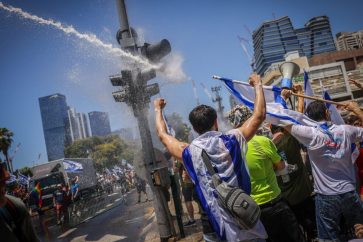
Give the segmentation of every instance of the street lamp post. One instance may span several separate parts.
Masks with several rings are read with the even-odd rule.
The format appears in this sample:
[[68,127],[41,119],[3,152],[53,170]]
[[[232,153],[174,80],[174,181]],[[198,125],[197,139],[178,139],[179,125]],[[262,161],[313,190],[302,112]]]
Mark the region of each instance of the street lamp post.
[[[144,164],[148,169],[146,179],[154,194],[153,204],[157,220],[161,241],[165,241],[172,236],[174,232],[168,207],[165,196],[160,186],[155,186],[151,176],[151,170],[157,167],[153,145],[147,117],[148,109],[150,101],[150,97],[159,93],[159,87],[157,83],[147,85],[147,81],[156,77],[156,72],[154,69],[142,70],[139,64],[135,63],[132,68],[122,70],[121,74],[110,76],[110,80],[113,86],[118,86],[122,88],[112,93],[116,102],[124,102],[133,109],[134,116],[136,117],[138,123],[142,146],[142,152]],[[165,39],[156,44],[152,44],[145,43],[141,46],[139,46],[137,34],[129,25],[126,8],[124,0],[116,0],[120,24],[120,29],[117,33],[116,38],[122,49],[131,53],[136,56],[144,57],[151,63],[157,63],[166,55],[170,53],[171,49],[169,41]]]

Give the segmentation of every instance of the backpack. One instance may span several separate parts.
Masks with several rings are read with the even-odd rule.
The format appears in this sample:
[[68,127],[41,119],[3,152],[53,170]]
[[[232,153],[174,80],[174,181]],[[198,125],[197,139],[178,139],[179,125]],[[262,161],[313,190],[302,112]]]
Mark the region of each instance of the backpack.
[[214,170],[209,156],[203,148],[202,155],[203,161],[208,171],[212,177],[212,181],[215,189],[216,189],[218,203],[230,214],[236,223],[240,228],[245,229],[252,229],[257,223],[260,217],[261,212],[258,205],[244,190],[239,187],[235,187],[230,185],[222,180],[219,176]]

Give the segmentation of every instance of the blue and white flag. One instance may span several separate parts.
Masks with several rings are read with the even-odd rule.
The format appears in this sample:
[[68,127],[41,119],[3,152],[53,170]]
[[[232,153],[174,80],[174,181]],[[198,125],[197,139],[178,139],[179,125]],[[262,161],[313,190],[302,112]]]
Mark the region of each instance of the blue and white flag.
[[[330,114],[331,122],[338,125],[342,125],[345,124],[345,123],[339,112],[336,107],[337,106],[327,103],[326,102],[326,106],[330,112]],[[329,93],[325,90],[323,93],[323,98],[326,100],[331,100]]]
[[83,170],[83,165],[81,163],[69,160],[63,160],[64,169],[66,172],[75,173],[82,172]]
[[[266,106],[266,121],[273,124],[280,125],[298,124],[310,126],[317,126],[318,124],[303,114],[299,112],[293,110],[287,109],[285,101],[281,98],[281,88],[274,86],[263,86],[265,96]],[[255,91],[253,87],[248,84],[248,83],[221,77],[214,76],[214,78],[223,81],[228,91],[232,94],[242,103],[247,106],[252,110],[254,109]]]
[[29,184],[29,177],[26,176],[20,173],[18,173],[18,180],[19,184],[23,185],[24,186],[28,186]]
[[6,184],[10,184],[17,181],[17,179],[15,175],[14,174],[10,174],[10,177],[7,181],[6,179]]
[[119,166],[115,165],[114,166],[113,170],[117,172],[122,172],[122,170]]
[[[314,93],[311,86],[311,83],[310,83],[308,74],[305,70],[304,72],[304,94],[308,96],[314,96]],[[308,99],[304,99],[304,104],[305,110],[306,108],[313,100]]]
[[164,113],[162,113],[163,118],[167,128],[167,133],[174,137],[175,137],[176,134],[174,129],[172,127],[168,122],[166,116],[165,117]]

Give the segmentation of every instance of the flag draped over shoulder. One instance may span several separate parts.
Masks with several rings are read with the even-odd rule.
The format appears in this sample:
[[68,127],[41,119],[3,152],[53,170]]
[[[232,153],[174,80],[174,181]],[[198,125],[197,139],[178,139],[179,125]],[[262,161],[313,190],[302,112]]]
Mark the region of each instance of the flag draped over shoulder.
[[[281,96],[281,88],[274,86],[263,86],[265,96],[266,104],[266,121],[278,125],[299,124],[303,125],[312,126],[317,126],[318,124],[303,114],[299,112],[292,110],[288,109],[285,102]],[[224,83],[228,91],[236,97],[239,101],[253,110],[254,106],[255,92],[254,88],[247,83],[226,78],[220,77],[215,77]]]

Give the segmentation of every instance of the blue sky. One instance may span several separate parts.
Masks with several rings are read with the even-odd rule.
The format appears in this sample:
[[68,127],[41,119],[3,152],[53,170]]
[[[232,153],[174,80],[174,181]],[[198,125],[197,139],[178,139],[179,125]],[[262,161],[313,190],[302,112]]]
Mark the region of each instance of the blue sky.
[[[0,91],[0,127],[6,127],[14,132],[14,145],[22,143],[14,159],[14,168],[32,165],[41,152],[40,163],[47,160],[38,101],[39,97],[57,93],[66,95],[68,105],[75,107],[78,112],[105,111],[110,113],[112,130],[123,127],[133,127],[135,122],[130,111],[125,104],[115,103],[111,95],[115,88],[111,86],[107,76],[120,71],[121,61],[106,52],[72,36],[68,36],[53,28],[36,24],[0,9]],[[187,76],[195,80],[201,103],[213,105],[199,84],[203,83],[209,88],[220,83],[211,79],[214,74],[231,78],[245,80],[250,72],[248,62],[237,40],[236,35],[251,38],[245,26],[253,32],[263,21],[273,19],[273,14],[277,17],[288,15],[291,19],[295,28],[302,27],[307,20],[314,16],[323,15],[329,16],[334,34],[341,31],[355,31],[363,28],[362,14],[363,2],[359,0],[344,1],[336,0],[316,0],[296,1],[278,0],[244,1],[201,0],[197,1],[126,0],[130,24],[150,43],[166,38],[171,42],[173,52],[184,58],[183,70]],[[114,1],[106,0],[71,0],[53,1],[31,0],[0,1],[5,4],[21,8],[25,11],[46,19],[50,18],[75,27],[79,32],[93,33],[103,41],[117,47],[115,36],[119,24]],[[190,80],[180,83],[162,80],[161,95],[168,100],[167,112],[178,112],[186,119],[189,112],[196,104]],[[226,91],[223,89],[224,106],[229,109]]]

